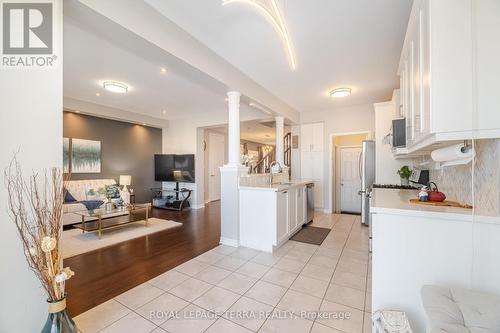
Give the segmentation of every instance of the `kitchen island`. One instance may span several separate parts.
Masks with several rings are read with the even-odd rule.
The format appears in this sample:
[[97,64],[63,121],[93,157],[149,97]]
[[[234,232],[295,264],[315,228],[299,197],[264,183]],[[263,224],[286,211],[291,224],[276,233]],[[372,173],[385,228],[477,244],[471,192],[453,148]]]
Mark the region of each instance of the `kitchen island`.
[[280,184],[274,184],[251,186],[240,186],[239,190],[240,198],[240,245],[251,248],[267,252],[271,252],[285,242],[303,226],[307,222],[307,198],[306,185],[313,182],[309,180],[301,180],[299,181],[291,181]]
[[500,252],[500,217],[474,216],[472,209],[411,205],[409,199],[417,197],[418,191],[412,190],[374,189],[372,195],[370,206],[372,216],[372,307],[373,311],[384,309],[402,310],[407,313],[414,332],[425,332],[426,318],[422,304],[420,292],[423,285],[431,284],[452,287],[462,287],[500,294],[500,265],[497,257]]

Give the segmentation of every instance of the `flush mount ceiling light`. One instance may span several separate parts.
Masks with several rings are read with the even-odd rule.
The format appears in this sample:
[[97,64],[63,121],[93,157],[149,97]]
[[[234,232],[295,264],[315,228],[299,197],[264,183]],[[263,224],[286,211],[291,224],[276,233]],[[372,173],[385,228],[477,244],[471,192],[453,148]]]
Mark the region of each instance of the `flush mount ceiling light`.
[[162,74],[166,74],[167,73],[167,69],[165,67],[161,67],[160,69],[160,73]]
[[221,5],[225,5],[235,3],[241,3],[248,4],[256,8],[273,23],[284,43],[286,51],[288,55],[290,67],[292,70],[296,70],[296,63],[291,43],[287,29],[284,21],[276,3],[275,0],[269,0],[270,8],[263,3],[257,0],[223,0]]
[[104,81],[103,84],[104,89],[116,93],[122,93],[120,94],[127,93],[128,91],[128,86],[124,83],[119,82],[115,81]]
[[349,88],[337,88],[339,89],[335,89],[330,92],[330,97],[334,98],[338,98],[347,97],[351,95],[351,89]]

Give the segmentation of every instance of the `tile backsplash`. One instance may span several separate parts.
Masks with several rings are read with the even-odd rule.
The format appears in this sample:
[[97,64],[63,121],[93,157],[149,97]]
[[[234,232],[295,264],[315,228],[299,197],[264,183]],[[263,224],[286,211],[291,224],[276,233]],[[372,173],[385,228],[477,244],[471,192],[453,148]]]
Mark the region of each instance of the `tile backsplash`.
[[475,214],[479,215],[494,216],[500,215],[500,139],[490,139],[486,140],[476,140],[474,143],[476,155],[474,164],[463,165],[446,167],[440,170],[430,170],[430,180],[437,183],[440,191],[444,192],[449,200],[457,201],[474,205],[475,209]]

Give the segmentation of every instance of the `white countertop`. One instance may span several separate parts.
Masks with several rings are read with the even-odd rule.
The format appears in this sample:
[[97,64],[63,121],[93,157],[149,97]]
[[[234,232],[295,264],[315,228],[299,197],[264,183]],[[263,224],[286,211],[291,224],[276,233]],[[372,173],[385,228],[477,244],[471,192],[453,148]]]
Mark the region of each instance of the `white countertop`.
[[[472,221],[473,210],[469,209],[453,207],[413,205],[409,203],[409,199],[418,198],[418,190],[410,190],[388,189],[377,188],[373,189],[370,201],[370,213],[377,213],[412,216],[418,216],[436,218]],[[478,216],[474,216],[474,219],[479,218]]]
[[240,185],[239,188],[245,190],[259,190],[272,191],[277,192],[286,190],[293,187],[302,186],[307,184],[314,183],[314,181],[310,180],[292,180],[284,184],[276,184],[256,185],[248,186]]

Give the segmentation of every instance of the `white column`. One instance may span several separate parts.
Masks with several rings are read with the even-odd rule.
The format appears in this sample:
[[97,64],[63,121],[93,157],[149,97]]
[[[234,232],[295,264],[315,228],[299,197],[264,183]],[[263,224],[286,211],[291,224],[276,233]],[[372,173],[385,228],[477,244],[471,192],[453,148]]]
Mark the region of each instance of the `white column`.
[[239,112],[240,102],[241,93],[236,91],[232,91],[227,93],[228,97],[228,165],[233,166],[240,166],[240,116]]
[[276,161],[279,162],[282,167],[284,166],[284,141],[283,143],[284,135],[284,117],[280,116],[275,117],[276,133]]
[[228,92],[228,164],[220,168],[221,174],[221,236],[220,243],[226,245],[235,246],[239,246],[239,177],[248,173],[248,169],[241,164],[240,159],[240,123],[239,118],[240,93],[235,91]]

